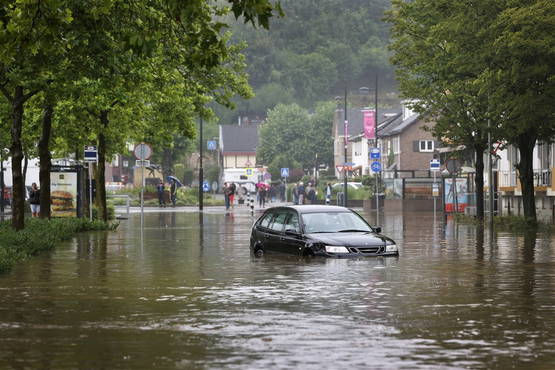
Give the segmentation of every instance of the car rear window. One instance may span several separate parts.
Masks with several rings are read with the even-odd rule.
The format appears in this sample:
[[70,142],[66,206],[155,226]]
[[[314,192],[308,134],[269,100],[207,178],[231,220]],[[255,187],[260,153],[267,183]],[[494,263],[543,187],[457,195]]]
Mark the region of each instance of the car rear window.
[[259,224],[259,226],[266,228],[268,228],[271,220],[274,214],[271,212],[269,212],[262,218]]
[[284,226],[285,220],[287,216],[287,213],[278,213],[274,219],[274,220],[270,227],[273,230],[278,231],[282,231]]

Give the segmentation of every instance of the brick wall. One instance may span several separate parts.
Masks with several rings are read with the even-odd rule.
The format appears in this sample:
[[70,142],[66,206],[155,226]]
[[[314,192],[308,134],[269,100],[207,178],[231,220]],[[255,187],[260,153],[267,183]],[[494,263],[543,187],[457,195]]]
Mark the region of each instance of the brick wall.
[[400,159],[400,170],[428,170],[430,161],[433,157],[433,152],[419,152],[414,150],[414,142],[422,140],[435,140],[430,132],[422,130],[422,127],[426,126],[431,127],[433,123],[427,123],[423,121],[419,120],[403,131],[400,138],[400,148],[401,152]]

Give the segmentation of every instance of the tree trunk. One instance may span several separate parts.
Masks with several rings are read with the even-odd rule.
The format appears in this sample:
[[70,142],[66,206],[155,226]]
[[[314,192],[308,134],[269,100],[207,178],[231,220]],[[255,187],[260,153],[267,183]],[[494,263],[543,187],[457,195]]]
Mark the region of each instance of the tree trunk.
[[[106,222],[108,218],[106,200],[105,173],[106,147],[106,138],[103,130],[102,129],[98,136],[98,145],[97,149],[98,153],[98,165],[96,171],[96,197],[95,202],[97,206],[99,214],[99,218]],[[109,123],[108,116],[108,111],[101,111],[100,118],[103,129],[107,128]]]
[[165,181],[169,175],[173,175],[173,153],[172,149],[166,148],[163,152],[163,157],[162,161],[163,167],[163,181]]
[[48,99],[45,104],[43,112],[42,129],[41,136],[38,144],[38,148],[40,167],[39,173],[40,187],[40,218],[51,218],[51,189],[50,187],[51,155],[49,147],[51,134],[51,128],[53,113],[53,105]]
[[484,154],[484,147],[479,145],[474,146],[476,158],[475,186],[476,206],[476,215],[478,219],[483,220],[484,218]]
[[534,133],[527,132],[519,136],[517,141],[520,154],[520,160],[517,166],[522,189],[522,195],[524,216],[527,221],[531,223],[537,223],[534,189],[533,155],[533,152],[536,141],[536,134]]
[[25,194],[24,182],[22,168],[23,153],[21,139],[22,127],[23,121],[24,103],[23,86],[16,86],[15,93],[11,105],[11,117],[12,121],[11,130],[11,145],[10,150],[12,158],[12,227],[18,231],[24,228]]

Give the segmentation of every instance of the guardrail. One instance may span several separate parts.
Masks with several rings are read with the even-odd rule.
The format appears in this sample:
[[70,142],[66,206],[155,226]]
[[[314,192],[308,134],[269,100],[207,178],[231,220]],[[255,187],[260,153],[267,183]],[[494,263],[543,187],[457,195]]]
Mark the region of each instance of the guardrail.
[[131,197],[128,195],[122,194],[124,195],[109,194],[105,196],[108,198],[122,198],[126,199],[126,213],[129,218],[130,210],[130,203]]

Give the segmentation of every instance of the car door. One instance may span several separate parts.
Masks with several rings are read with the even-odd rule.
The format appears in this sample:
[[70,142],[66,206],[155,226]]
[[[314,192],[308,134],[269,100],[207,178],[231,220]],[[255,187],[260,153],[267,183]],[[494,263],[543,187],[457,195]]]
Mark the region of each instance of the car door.
[[287,211],[277,211],[275,216],[272,221],[269,228],[268,236],[267,241],[268,239],[267,249],[272,251],[279,252],[288,252],[283,243],[283,239],[285,222],[288,215]]
[[275,213],[270,211],[263,216],[255,227],[255,233],[254,237],[255,239],[255,243],[261,243],[265,250],[269,250],[270,244],[270,239],[271,233],[270,226],[275,215]]
[[300,254],[301,251],[304,244],[304,240],[302,236],[301,231],[299,219],[299,215],[294,211],[290,211],[287,215],[283,234],[281,237],[281,243],[283,248],[289,253],[296,254]]

